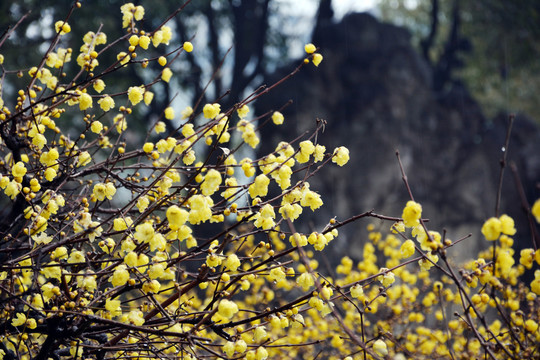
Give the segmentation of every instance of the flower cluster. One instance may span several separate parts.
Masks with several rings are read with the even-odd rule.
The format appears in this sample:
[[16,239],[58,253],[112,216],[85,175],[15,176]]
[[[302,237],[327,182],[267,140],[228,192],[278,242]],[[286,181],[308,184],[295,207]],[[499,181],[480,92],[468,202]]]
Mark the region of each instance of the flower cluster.
[[[176,58],[196,49],[187,41],[166,56],[154,56],[150,44],[156,47],[175,42],[171,28],[164,24],[148,33],[136,28],[145,15],[143,6],[125,3],[118,14],[127,35],[109,47],[104,32],[87,32],[77,58],[77,74],[71,80],[54,74],[70,66],[72,50],[52,45],[40,66],[31,68],[24,77],[29,85],[0,101],[1,133],[0,185],[2,200],[11,210],[0,226],[0,324],[4,332],[0,342],[0,359],[63,358],[170,358],[199,359],[213,357],[246,359],[293,358],[358,359],[399,358],[500,358],[533,356],[538,342],[540,269],[530,284],[521,283],[520,275],[540,264],[540,252],[533,248],[522,249],[517,264],[513,238],[516,232],[513,219],[506,215],[486,220],[481,232],[492,246],[457,269],[449,256],[459,244],[426,227],[420,203],[408,201],[399,219],[370,212],[347,219],[321,219],[306,233],[303,218],[325,205],[322,197],[308,181],[322,166],[345,166],[352,156],[345,146],[329,149],[321,143],[322,123],[302,138],[277,143],[274,151],[259,157],[245,157],[260,144],[259,123],[286,126],[284,115],[273,110],[260,117],[250,116],[252,103],[260,94],[254,93],[227,110],[217,101],[176,111],[173,104],[163,109],[163,120],[152,125],[143,144],[127,144],[133,111],[144,113],[153,100],[153,85],[168,82],[174,74],[171,66]],[[370,225],[360,260],[344,256],[331,272],[318,263],[346,223],[364,218],[380,219]],[[160,73],[145,83],[133,80],[120,93],[107,90],[107,72],[95,74],[102,51],[114,51],[113,71],[132,66],[147,67],[153,60]],[[299,64],[298,70],[310,62],[319,67],[323,58],[312,43],[304,46],[309,58]],[[70,32],[70,25],[64,20],[54,23],[57,38]],[[532,207],[532,215],[540,220],[540,201]],[[137,51],[151,56],[139,62]],[[5,71],[2,82],[15,72]],[[169,121],[177,131],[167,132]],[[78,118],[78,126],[67,126]]]

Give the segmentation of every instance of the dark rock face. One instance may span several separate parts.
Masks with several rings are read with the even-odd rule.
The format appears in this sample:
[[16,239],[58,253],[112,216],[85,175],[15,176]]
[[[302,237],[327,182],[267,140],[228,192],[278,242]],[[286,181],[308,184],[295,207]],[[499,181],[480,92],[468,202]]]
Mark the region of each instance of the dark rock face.
[[[415,199],[423,205],[423,216],[430,219],[428,228],[442,232],[443,227],[448,230],[448,237],[455,240],[471,232],[474,236],[457,250],[472,255],[481,236],[479,230],[484,220],[494,215],[501,156],[508,122],[507,115],[490,121],[484,117],[478,105],[464,88],[457,83],[443,94],[432,92],[430,67],[413,48],[407,31],[398,27],[380,23],[369,14],[350,14],[339,23],[316,29],[316,38],[324,56],[322,64],[316,69],[310,64],[292,79],[257,103],[260,112],[279,108],[292,98],[293,104],[285,109],[286,130],[271,125],[263,129],[263,155],[272,150],[280,140],[291,140],[303,132],[315,128],[317,116],[329,122],[319,141],[330,151],[337,146],[344,145],[350,149],[351,162],[342,168],[332,164],[310,180],[313,189],[322,194],[326,206],[309,222],[316,231],[331,217],[336,216],[340,220],[371,209],[386,215],[399,216],[409,196],[402,182],[395,151],[399,150]],[[540,133],[538,128],[526,119],[517,117],[512,135],[508,160],[515,161],[530,203],[540,193],[533,186],[540,178]],[[516,236],[527,248],[532,246],[526,220],[520,207],[520,201],[511,173],[507,167],[504,182],[501,211],[515,217],[520,232]],[[331,247],[339,253],[348,248],[353,256],[361,256],[354,251],[365,238],[366,219],[340,230],[340,237]],[[295,64],[273,75],[266,83],[271,84],[290,72]]]

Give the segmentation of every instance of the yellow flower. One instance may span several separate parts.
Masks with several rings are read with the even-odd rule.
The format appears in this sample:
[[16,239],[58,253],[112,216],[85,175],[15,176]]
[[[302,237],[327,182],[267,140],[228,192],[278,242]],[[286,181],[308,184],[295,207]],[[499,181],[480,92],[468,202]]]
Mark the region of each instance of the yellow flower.
[[138,5],[140,6],[136,6],[134,12],[134,16],[135,20],[140,21],[144,16],[145,11],[143,7],[143,6]]
[[391,285],[395,282],[395,275],[391,272],[389,272],[384,275],[382,280],[381,282],[385,288]]
[[349,151],[347,148],[343,147],[339,147],[334,150],[334,154],[331,161],[341,166],[345,165],[349,160]]
[[272,120],[275,125],[279,125],[283,124],[284,120],[284,117],[281,112],[275,111],[272,116]]
[[77,164],[78,167],[87,165],[92,159],[91,160],[91,156],[87,151],[83,151],[85,152],[82,152],[78,155]]
[[501,233],[502,229],[502,224],[500,220],[497,218],[493,217],[489,219],[482,225],[481,231],[485,238],[490,241],[497,240],[499,237]]
[[12,168],[12,175],[16,178],[22,178],[26,174],[27,170],[23,162],[22,161],[18,161]]
[[321,62],[322,62],[323,58],[322,54],[316,53],[314,55],[313,53],[312,61],[314,65],[318,67]]
[[257,215],[257,218],[254,224],[257,227],[266,230],[273,228],[275,224],[273,220],[275,217],[275,213],[273,207],[269,204],[265,204]]
[[158,61],[159,65],[164,66],[167,64],[167,60],[166,57],[162,56],[161,55],[158,59]]
[[166,212],[166,216],[168,220],[170,229],[175,230],[179,229],[182,225],[184,225],[188,218],[189,214],[185,209],[181,209],[181,208],[175,205],[173,205],[168,208]]
[[122,314],[122,311],[120,306],[122,301],[118,300],[113,300],[107,297],[105,305],[105,309],[110,312],[112,316],[118,316]]
[[227,258],[225,262],[225,266],[228,270],[232,271],[236,271],[241,264],[241,263],[237,255],[235,254],[230,254]]
[[540,295],[540,269],[536,269],[534,275],[535,275],[535,279],[531,282],[530,287],[531,287],[531,291],[537,295]]
[[304,291],[308,291],[310,287],[314,286],[314,281],[313,277],[310,273],[306,272],[304,272],[298,277],[296,281],[298,285],[300,285]]
[[534,334],[538,329],[539,327],[538,323],[532,319],[529,319],[525,321],[525,329],[529,332]]
[[208,196],[214,194],[214,192],[218,190],[219,186],[222,182],[221,174],[217,170],[213,169],[210,169],[204,178],[204,180],[201,185],[201,188],[202,194]]
[[169,43],[169,41],[172,37],[172,29],[168,26],[164,25],[166,26],[162,26],[161,30],[162,34],[162,38],[161,43],[168,45]]
[[92,132],[98,134],[102,131],[103,127],[103,124],[99,121],[94,121],[91,123],[91,127],[90,127]]
[[22,313],[17,313],[16,315],[16,319],[13,319],[11,323],[14,326],[19,326],[25,324],[27,319],[26,315]]
[[222,299],[224,300],[221,300],[218,306],[218,314],[227,319],[231,319],[239,310],[237,304],[227,299]]
[[309,207],[311,208],[312,212],[324,204],[319,194],[316,193],[306,188],[302,193],[302,197],[300,201],[300,205],[304,207],[310,206]]
[[250,185],[248,190],[251,197],[254,198],[259,197],[266,196],[268,191],[268,186],[270,182],[270,180],[266,175],[262,174],[261,174],[256,177],[254,182]]
[[118,265],[109,280],[112,284],[114,286],[121,286],[126,284],[130,277],[129,273],[125,265]]
[[174,114],[174,109],[171,107],[167,107],[164,112],[165,118],[169,120],[170,120],[174,119],[175,113]]
[[407,258],[413,255],[415,251],[415,248],[414,243],[412,240],[408,239],[401,245],[400,250],[400,254],[402,258]]
[[138,240],[144,243],[149,243],[151,240],[155,235],[155,231],[151,223],[147,222],[146,222],[136,226],[136,231],[134,237]]
[[110,183],[105,184],[101,183],[97,183],[99,184],[94,185],[93,191],[93,195],[95,196],[98,201],[102,201],[106,198],[110,200],[112,200],[113,197],[116,192],[116,188],[115,188],[114,184]]
[[145,91],[144,96],[144,102],[148,107],[152,101],[154,97],[154,93],[150,91]]
[[148,198],[144,196],[138,199],[136,206],[141,213],[145,211],[148,206],[150,202]]
[[140,326],[144,324],[145,322],[144,315],[142,311],[138,310],[132,310],[127,316],[127,318],[128,322],[137,326]]
[[514,221],[511,217],[505,214],[503,214],[503,215],[499,217],[499,219],[501,223],[501,231],[503,234],[511,236],[515,234],[516,232]]
[[297,154],[295,158],[300,164],[308,162],[310,156],[313,152],[314,151],[314,147],[311,141],[307,140],[300,143],[300,150]]
[[63,35],[69,33],[71,30],[71,28],[69,24],[68,23],[61,20],[55,23],[55,29],[56,33],[60,33],[60,35]]
[[162,72],[161,79],[166,82],[168,83],[169,82],[171,78],[173,73],[172,73],[171,69],[167,67]]
[[265,360],[269,357],[268,352],[265,348],[261,346],[262,347],[257,348],[256,352],[255,357],[256,360]]
[[22,188],[22,186],[20,183],[13,181],[12,181],[8,183],[4,191],[6,195],[10,197],[13,200],[20,192]]
[[47,179],[47,181],[53,181],[56,176],[56,170],[55,170],[52,168],[46,168],[45,171],[44,176],[45,174],[45,179]]
[[226,354],[228,358],[232,358],[234,354],[235,350],[235,346],[233,342],[231,341],[227,341],[222,347],[222,351]]
[[384,341],[379,339],[380,340],[376,340],[373,344],[373,348],[374,352],[380,356],[384,357],[385,356],[389,353],[388,352],[387,346]]
[[56,164],[56,160],[59,158],[59,154],[57,148],[53,148],[47,152],[43,152],[40,157],[40,162],[44,165],[48,166],[52,166]]
[[290,179],[292,174],[292,170],[288,165],[284,164],[279,169],[277,173],[277,176],[274,177],[276,181],[282,190],[284,190],[291,186],[291,182]]
[[237,109],[237,113],[240,119],[246,117],[250,110],[248,106],[244,104],[241,108]]
[[139,37],[137,35],[133,35],[129,38],[128,42],[129,40],[130,45],[135,46],[137,46],[139,42]]
[[142,287],[142,290],[147,293],[158,293],[161,286],[159,282],[159,281],[154,279],[148,282],[145,282]]
[[183,47],[183,48],[187,53],[188,51],[188,53],[193,51],[193,46],[191,42],[184,42]]
[[537,199],[533,205],[531,209],[531,211],[537,222],[540,223],[540,199]]
[[221,265],[222,261],[221,257],[218,255],[212,253],[212,254],[207,255],[206,262],[206,263],[209,267],[214,268],[220,265]]
[[351,296],[354,298],[359,298],[364,294],[363,287],[359,284],[355,284],[351,289]]
[[193,114],[193,110],[191,106],[187,106],[181,113],[182,117],[181,119],[183,120],[188,118]]
[[115,107],[115,103],[113,98],[107,95],[107,96],[98,100],[98,104],[99,104],[101,109],[106,112],[110,110]]
[[120,61],[120,64],[123,65],[127,64],[130,60],[131,56],[125,52],[119,52],[117,55],[117,60]]
[[148,142],[143,145],[143,151],[146,153],[151,153],[154,149],[154,144],[150,142]]
[[314,154],[314,160],[315,162],[319,162],[323,160],[326,149],[326,147],[322,145],[317,144],[315,147]]
[[191,209],[189,213],[188,221],[192,224],[198,224],[210,220],[212,216],[212,212],[211,208],[214,204],[211,198],[203,195],[198,194],[193,196],[189,200],[189,205]]
[[33,329],[37,328],[37,323],[35,319],[31,318],[26,320],[26,325],[29,329]]
[[411,200],[407,202],[406,206],[403,211],[402,217],[405,226],[410,227],[414,227],[419,225],[419,221],[421,217],[422,210],[422,206],[416,202]]
[[220,113],[221,109],[221,108],[220,104],[215,103],[213,104],[206,104],[203,108],[203,113],[205,118],[209,119],[213,119]]
[[130,102],[134,105],[138,104],[139,102],[143,100],[143,94],[144,90],[140,87],[129,87],[128,92],[128,98]]
[[140,37],[139,38],[138,45],[142,48],[146,50],[148,47],[150,43],[150,39],[148,36],[144,35]]
[[306,53],[311,54],[315,52],[316,50],[316,46],[314,45],[315,44],[310,43],[306,44],[304,48]]
[[264,326],[257,326],[254,331],[254,341],[257,343],[259,343],[265,340],[268,336],[267,332]]
[[47,142],[47,141],[44,135],[37,133],[32,139],[32,143],[35,145],[41,150]]
[[89,108],[92,108],[93,104],[93,101],[91,96],[86,93],[82,93],[79,98],[79,107],[81,111],[83,111]]
[[520,253],[520,261],[519,259],[520,264],[524,266],[528,269],[531,269],[532,267],[535,255],[534,249],[530,248],[525,248],[527,249],[522,249]]
[[164,122],[160,121],[158,121],[155,126],[155,132],[158,134],[165,132],[166,128],[166,124]]
[[104,90],[106,86],[105,82],[101,79],[98,79],[94,82],[93,87],[96,91],[96,92],[100,93]]

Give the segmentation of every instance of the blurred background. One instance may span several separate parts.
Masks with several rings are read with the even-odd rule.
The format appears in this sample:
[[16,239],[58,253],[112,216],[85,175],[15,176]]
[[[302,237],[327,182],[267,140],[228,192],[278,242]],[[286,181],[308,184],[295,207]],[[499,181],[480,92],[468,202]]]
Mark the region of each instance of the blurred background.
[[[344,168],[329,166],[310,181],[325,200],[325,208],[314,217],[304,216],[301,227],[320,231],[331,217],[341,220],[368,210],[399,217],[408,197],[394,152],[399,150],[415,199],[423,205],[430,229],[448,232],[448,237],[455,240],[470,233],[474,236],[457,250],[467,257],[478,248],[481,226],[484,220],[494,215],[501,158],[505,150],[516,171],[505,168],[500,214],[507,213],[515,218],[518,231],[516,238],[521,247],[531,247],[536,229],[530,226],[524,208],[540,196],[540,110],[537,99],[540,82],[540,2],[533,0],[369,0],[194,0],[168,23],[174,34],[168,49],[160,48],[142,56],[157,57],[191,39],[196,50],[179,58],[172,67],[176,74],[169,85],[157,83],[155,101],[148,107],[138,107],[132,121],[137,124],[141,134],[125,134],[129,144],[135,144],[171,102],[178,112],[186,106],[219,100],[223,110],[235,104],[263,84],[270,85],[292,71],[304,57],[303,44],[313,41],[325,58],[319,68],[307,66],[296,76],[254,104],[253,115],[284,108],[286,123],[283,128],[268,126],[261,129],[263,140],[259,156],[272,152],[279,141],[290,141],[306,131],[313,131],[318,117],[328,122],[319,140],[330,151],[336,146],[348,146],[352,161]],[[2,97],[7,104],[25,80],[14,75],[40,62],[54,35],[53,24],[67,15],[73,2],[64,0],[3,0],[0,4],[0,35],[26,16],[11,37],[0,49],[5,58],[2,75]],[[70,23],[72,30],[59,45],[73,47],[75,58],[87,30],[106,32],[109,42],[122,36],[120,7],[125,1],[111,0],[83,1]],[[361,258],[359,243],[365,242],[367,220],[362,220],[342,230],[331,251]],[[184,2],[165,0],[135,1],[147,9],[141,30],[151,31]],[[135,65],[109,76],[107,92],[141,84],[151,78]],[[509,148],[504,148],[510,112],[516,115]],[[98,58],[103,65],[116,60],[116,52],[106,51]],[[160,67],[152,62],[147,71],[158,75]],[[69,75],[78,71],[75,62],[71,68],[61,69]],[[374,222],[384,231],[391,225]],[[171,131],[181,123],[168,123]]]

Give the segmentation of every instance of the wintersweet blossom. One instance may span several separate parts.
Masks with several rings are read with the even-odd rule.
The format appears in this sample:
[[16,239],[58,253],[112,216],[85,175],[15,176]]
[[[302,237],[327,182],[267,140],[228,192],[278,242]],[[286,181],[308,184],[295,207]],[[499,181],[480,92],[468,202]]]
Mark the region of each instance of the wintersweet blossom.
[[404,222],[405,226],[410,227],[414,227],[419,225],[419,221],[421,217],[422,209],[421,204],[411,200],[407,202],[407,203],[403,211],[402,217]]
[[315,52],[316,50],[316,46],[314,44],[310,43],[309,43],[304,46],[304,48],[306,53],[311,54]]
[[12,175],[16,178],[22,178],[26,174],[27,170],[23,162],[21,161],[20,161],[16,163],[15,164],[12,168]]
[[319,53],[314,53],[312,59],[313,64],[318,67],[321,62],[322,62],[323,58],[323,56]]
[[388,353],[387,345],[386,344],[383,340],[379,339],[373,343],[373,348],[374,352],[383,357],[387,355]]
[[138,86],[133,86],[135,87],[129,87],[128,92],[128,98],[132,105],[136,105],[141,101],[143,100],[144,89]]
[[26,323],[27,318],[25,314],[21,313],[17,313],[16,316],[16,318],[12,320],[11,325],[14,326],[20,326]]
[[107,95],[106,96],[98,100],[98,104],[99,104],[101,109],[106,112],[114,108],[115,107],[115,103],[113,98],[111,96]]
[[168,83],[170,80],[173,74],[171,69],[168,67],[163,69],[161,77],[162,80]]
[[164,114],[166,119],[170,120],[174,119],[175,116],[174,109],[170,106],[165,109]]
[[79,98],[79,107],[81,111],[86,110],[93,107],[93,102],[92,98],[89,94],[85,93],[82,93]]
[[194,48],[192,43],[188,41],[189,42],[184,42],[183,47],[183,48],[187,53],[188,51],[188,53],[193,51],[193,47]]
[[535,218],[538,223],[540,223],[540,199],[537,199],[533,205],[531,209],[531,212],[532,214]]
[[284,116],[280,112],[276,111],[272,114],[272,120],[275,125],[279,125],[283,124],[284,120]]
[[225,264],[224,264],[227,269],[231,271],[236,271],[241,264],[241,263],[237,255],[235,254],[230,254],[225,261]]
[[414,243],[412,240],[408,239],[401,245],[400,250],[400,254],[402,258],[407,258],[413,255],[415,251],[415,248]]
[[218,190],[220,185],[222,182],[222,178],[220,172],[214,169],[210,169],[204,178],[204,180],[201,184],[201,188],[202,194],[207,196],[212,194]]
[[334,150],[333,158],[332,156],[332,162],[336,163],[337,165],[342,166],[346,164],[349,160],[350,159],[349,155],[349,151],[347,148],[343,147],[339,147]]
[[130,277],[129,273],[125,265],[118,265],[113,273],[113,274],[109,279],[113,286],[121,286],[126,284]]
[[230,319],[239,311],[238,306],[236,303],[227,299],[222,299],[224,300],[221,300],[218,306],[218,314],[222,316],[227,319]]
[[252,198],[266,196],[268,192],[268,186],[270,182],[270,180],[266,175],[262,174],[261,174],[256,177],[254,182],[249,186],[248,190],[251,197]]
[[221,109],[221,108],[220,104],[216,103],[212,104],[206,104],[203,108],[203,113],[205,118],[209,119],[213,119],[220,113]]
[[509,216],[505,214],[503,214],[503,215],[499,217],[499,219],[501,223],[501,232],[506,235],[513,236],[516,232],[514,220]]
[[169,223],[170,230],[177,230],[183,225],[184,225],[188,218],[189,214],[187,210],[181,208],[176,205],[172,205],[167,209],[166,214],[167,219]]
[[486,240],[493,241],[498,239],[501,233],[502,229],[502,224],[500,220],[497,218],[493,217],[485,221],[481,229],[482,233],[486,239]]

